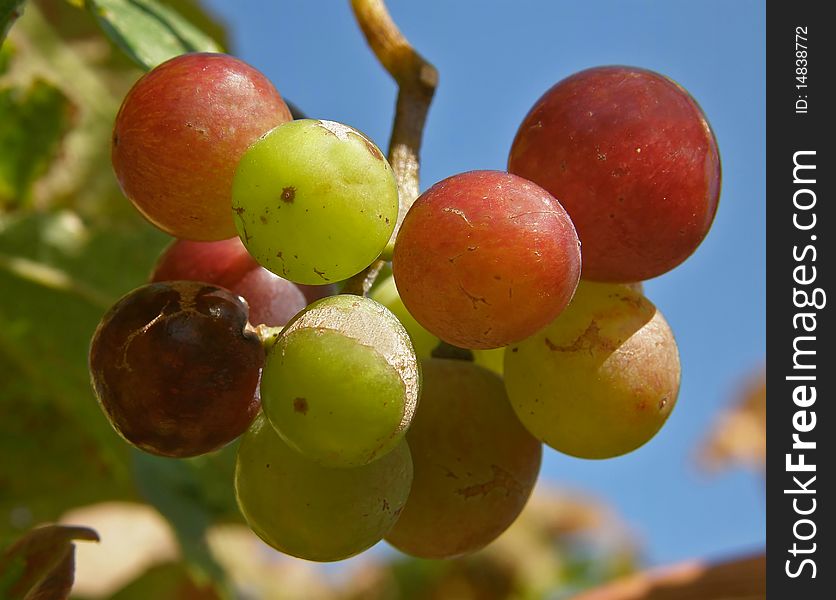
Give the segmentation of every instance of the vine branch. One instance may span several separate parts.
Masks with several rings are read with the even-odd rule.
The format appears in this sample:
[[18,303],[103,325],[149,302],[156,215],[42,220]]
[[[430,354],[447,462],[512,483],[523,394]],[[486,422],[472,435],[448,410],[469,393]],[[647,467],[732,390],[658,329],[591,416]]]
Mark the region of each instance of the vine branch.
[[[438,73],[434,66],[421,56],[406,39],[393,21],[383,0],[351,0],[351,5],[358,24],[377,59],[399,86],[395,114],[388,152],[388,159],[394,171],[399,190],[399,214],[392,236],[383,255],[389,256],[404,216],[420,193],[419,183],[420,149],[427,115],[438,81]],[[349,280],[344,291],[348,293],[366,294],[373,283],[383,264],[383,260],[379,259],[366,269]]]

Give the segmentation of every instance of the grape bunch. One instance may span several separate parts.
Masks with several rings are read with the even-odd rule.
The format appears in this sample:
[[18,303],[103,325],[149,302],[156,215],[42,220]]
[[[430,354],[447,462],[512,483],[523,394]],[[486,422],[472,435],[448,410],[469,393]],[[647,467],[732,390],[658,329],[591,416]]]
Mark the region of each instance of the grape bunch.
[[[718,204],[720,167],[716,142],[702,111],[684,89],[662,75],[631,67],[599,67],[575,74],[549,89],[525,117],[509,151],[508,172],[482,170],[453,175],[426,189],[397,222],[401,203],[394,169],[373,141],[351,126],[320,119],[293,119],[281,96],[263,74],[231,55],[189,53],[169,60],[143,76],[127,95],[116,119],[112,141],[113,167],[125,195],[149,221],[174,237],[145,284],[123,297],[104,316],[91,341],[89,364],[93,389],[104,412],[124,440],[147,452],[176,459],[212,452],[241,436],[233,485],[241,513],[253,531],[276,550],[309,560],[334,561],[353,556],[383,539],[404,552],[424,558],[447,558],[479,550],[500,535],[521,513],[538,478],[543,444],[571,456],[603,460],[633,451],[655,436],[676,404],[681,369],[676,342],[663,316],[643,294],[641,281],[668,271],[690,256],[706,235]],[[377,274],[376,263],[391,259],[391,272],[363,295],[342,290],[346,279]]]

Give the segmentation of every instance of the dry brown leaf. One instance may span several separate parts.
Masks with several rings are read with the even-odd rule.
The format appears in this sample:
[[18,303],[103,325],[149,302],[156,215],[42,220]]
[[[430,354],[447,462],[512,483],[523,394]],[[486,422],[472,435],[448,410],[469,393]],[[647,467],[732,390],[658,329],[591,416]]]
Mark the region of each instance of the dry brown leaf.
[[49,598],[55,600],[67,597],[72,586],[74,573],[74,540],[100,541],[98,535],[94,530],[85,527],[52,525],[47,525],[31,530],[5,550],[0,557],[0,595],[11,600],[18,598],[33,600]]
[[760,367],[756,373],[750,375],[735,398],[733,406],[722,413],[716,422],[707,440],[701,445],[698,455],[699,463],[708,470],[715,471],[734,466],[743,466],[762,473],[765,465],[766,441],[766,383],[765,370]]
[[644,572],[574,597],[570,600],[759,600],[766,597],[766,567],[765,554],[726,562],[708,565],[697,562],[690,562],[671,567]]

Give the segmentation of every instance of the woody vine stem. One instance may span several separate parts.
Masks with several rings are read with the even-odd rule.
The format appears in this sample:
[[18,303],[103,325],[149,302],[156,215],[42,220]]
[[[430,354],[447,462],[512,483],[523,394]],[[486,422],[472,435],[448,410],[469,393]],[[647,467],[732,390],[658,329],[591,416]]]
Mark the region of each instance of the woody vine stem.
[[405,215],[420,192],[419,187],[420,148],[427,115],[438,81],[438,73],[434,66],[421,56],[406,39],[393,21],[383,0],[351,0],[351,5],[358,24],[377,59],[398,84],[398,93],[394,120],[388,153],[388,158],[396,178],[399,194],[399,212],[397,222],[389,243],[382,256],[364,270],[348,280],[343,292],[361,295],[367,294],[384,264],[384,257],[390,257],[393,244]]

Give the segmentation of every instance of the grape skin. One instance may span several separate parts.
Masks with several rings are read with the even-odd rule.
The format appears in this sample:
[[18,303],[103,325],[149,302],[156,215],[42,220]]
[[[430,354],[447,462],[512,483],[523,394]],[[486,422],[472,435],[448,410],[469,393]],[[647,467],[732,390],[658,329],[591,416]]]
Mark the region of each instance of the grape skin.
[[400,551],[423,558],[446,558],[475,551],[493,541],[514,521],[523,508],[537,480],[542,452],[542,445],[523,428],[510,406],[501,380],[496,374],[466,361],[439,359],[429,359],[422,362],[424,376],[421,402],[407,436],[413,459],[414,481],[404,511],[386,539]]
[[412,479],[412,463],[408,446],[403,440],[389,453],[368,465],[351,469],[332,469],[321,466],[305,458],[286,445],[261,415],[242,439],[237,458],[235,476],[236,497],[241,511],[252,530],[268,544],[286,554],[313,561],[335,561],[347,558],[365,550],[381,540],[397,519],[406,501]]
[[[419,359],[430,358],[433,350],[438,346],[440,340],[417,322],[408,311],[401,300],[397,290],[394,278],[390,275],[374,287],[370,293],[370,298],[382,304],[394,314],[405,328],[412,342],[416,355]],[[488,350],[473,350],[473,359],[475,363],[502,376],[504,347]]]
[[396,240],[393,257],[393,273],[404,305],[421,325],[444,341],[461,348],[484,349],[497,348],[527,337],[553,320],[571,299],[580,275],[580,250],[574,227],[559,202],[540,187],[517,176],[494,171],[474,171],[453,176],[434,185],[417,199],[407,214]]
[[230,212],[232,179],[237,162],[249,145],[268,130],[291,119],[290,111],[273,85],[262,73],[240,60],[224,54],[194,53],[177,56],[163,63],[140,78],[126,96],[116,118],[112,138],[112,164],[122,190],[146,218],[165,232],[180,238],[207,241],[221,240],[236,235],[236,230]]
[[680,364],[675,340],[664,318],[651,302],[626,285],[592,283],[583,281],[571,304],[552,324],[528,339],[509,347],[505,354],[505,382],[512,405],[519,418],[533,435],[556,450],[576,457],[598,459],[615,457],[632,451],[649,441],[663,425],[675,405],[680,381]]
[[394,228],[398,212],[398,191],[393,172],[380,150],[360,132],[339,123],[307,119],[283,124],[264,135],[248,149],[237,168],[233,184],[233,210],[238,233],[250,253],[264,267],[289,280],[304,284],[323,284],[336,282],[355,275],[370,264],[384,249]]
[[247,331],[247,307],[238,297],[223,289],[198,282],[180,281],[145,285],[124,296],[104,315],[91,341],[89,363],[92,385],[101,406],[114,428],[131,444],[150,453],[171,457],[195,456],[218,449],[240,435],[252,421],[260,406],[257,386],[265,354],[258,337]]
[[202,281],[223,287],[244,298],[250,307],[249,320],[253,325],[264,324],[270,326],[280,326],[285,324],[308,304],[305,295],[297,285],[283,279],[261,267],[247,252],[239,238],[235,238],[214,242],[200,242],[177,240],[166,249],[157,262],[151,276],[151,282],[181,280]]
[[415,320],[405,307],[398,293],[393,276],[389,276],[373,288],[369,297],[385,306],[397,317],[408,333],[418,358],[429,358],[433,349],[438,345],[440,339],[428,331]]
[[268,354],[262,376],[261,393],[265,412],[271,424],[287,444],[311,460],[328,467],[354,467],[369,463],[390,451],[403,436],[413,416],[418,400],[420,371],[408,334],[388,310],[371,299],[350,295],[340,295],[317,301],[288,324]]
[[630,282],[645,280],[669,271],[690,256],[706,236],[715,215],[720,194],[721,168],[716,139],[700,107],[680,85],[654,72],[631,67],[611,66],[594,68],[579,72],[556,84],[539,99],[523,121],[511,147],[508,170],[537,183],[558,198],[571,216],[583,246],[583,278],[597,281]]

